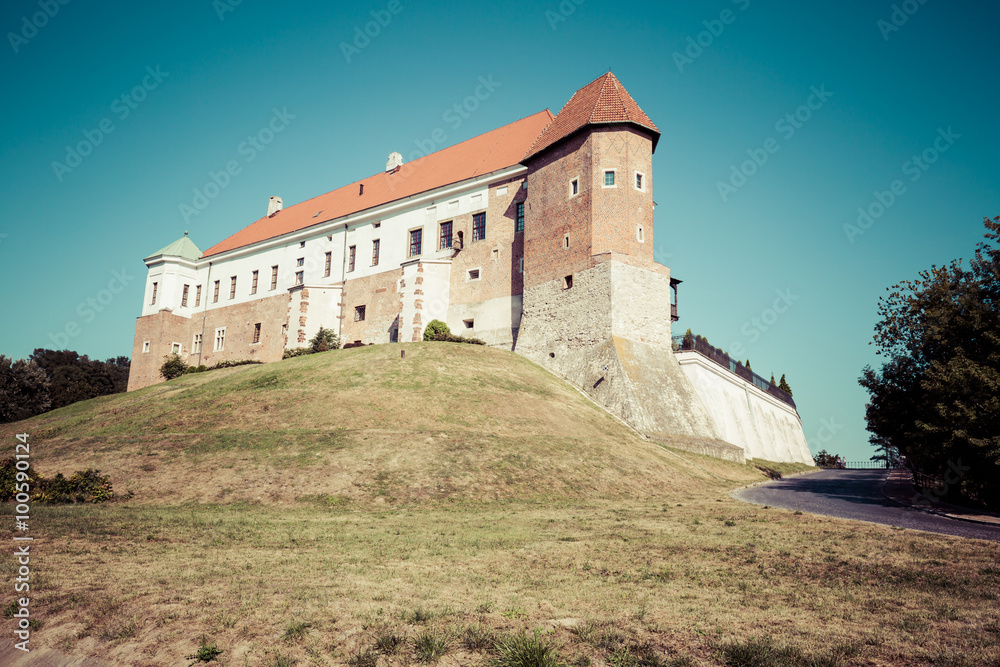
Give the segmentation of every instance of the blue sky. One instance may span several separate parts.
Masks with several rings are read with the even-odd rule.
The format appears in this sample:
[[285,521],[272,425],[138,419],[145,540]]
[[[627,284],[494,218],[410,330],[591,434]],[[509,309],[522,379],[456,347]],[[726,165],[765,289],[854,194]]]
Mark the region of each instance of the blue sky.
[[[982,217],[1000,214],[997,6],[968,1],[799,3],[732,0],[693,3],[564,1],[490,3],[411,1],[342,3],[244,0],[150,3],[15,0],[0,8],[0,62],[7,91],[0,134],[0,180],[4,187],[0,234],[1,353],[26,357],[35,347],[70,348],[97,358],[129,354],[144,283],[143,258],[186,231],[203,250],[263,215],[270,194],[290,205],[379,171],[392,150],[408,155],[441,128],[447,146],[547,108],[557,112],[573,92],[611,68],[663,133],[653,162],[656,257],[681,279],[679,333],[689,327],[751,363],[760,375],[787,373],[813,453],[822,447],[861,460],[871,455],[863,418],[866,394],[855,382],[865,365],[879,362],[869,343],[884,288],[935,264],[970,255],[983,234]],[[232,159],[241,171],[194,216],[180,211]],[[475,92],[481,76],[499,84],[478,109],[457,123],[447,111]],[[267,126],[277,110],[288,124],[258,149],[243,143]],[[385,24],[368,43],[354,38],[377,17]],[[859,206],[873,216],[858,225]],[[67,154],[82,143],[84,155]]]

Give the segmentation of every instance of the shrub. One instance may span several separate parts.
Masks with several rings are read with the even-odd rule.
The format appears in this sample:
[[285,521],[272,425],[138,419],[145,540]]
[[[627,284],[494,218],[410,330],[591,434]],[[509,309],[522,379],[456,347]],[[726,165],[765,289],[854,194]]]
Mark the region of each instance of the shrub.
[[325,328],[321,326],[316,334],[310,341],[310,349],[315,353],[338,349],[340,348],[340,341],[338,336],[333,330]]
[[312,349],[308,347],[302,347],[298,348],[286,349],[283,354],[283,359],[295,358],[296,357],[308,355],[313,353]]
[[170,380],[187,373],[188,365],[178,354],[174,353],[166,357],[166,360],[160,369],[160,374],[165,380]]
[[262,364],[263,362],[256,360],[231,360],[229,361],[222,361],[215,364],[206,370],[213,370],[237,367],[245,365],[249,365]]
[[484,341],[476,338],[459,336],[449,333],[439,333],[434,336],[434,341],[462,343],[477,345],[487,345]]
[[426,341],[441,340],[436,337],[440,334],[451,334],[450,329],[445,322],[435,319],[428,324],[423,333],[423,340]]
[[0,501],[9,501],[15,498],[15,483],[27,481],[30,485],[32,499],[37,502],[53,504],[96,503],[109,501],[116,498],[109,476],[101,476],[99,470],[91,469],[77,472],[67,479],[62,473],[58,473],[52,478],[46,478],[36,473],[34,469],[30,469],[18,480],[14,457],[0,462]]

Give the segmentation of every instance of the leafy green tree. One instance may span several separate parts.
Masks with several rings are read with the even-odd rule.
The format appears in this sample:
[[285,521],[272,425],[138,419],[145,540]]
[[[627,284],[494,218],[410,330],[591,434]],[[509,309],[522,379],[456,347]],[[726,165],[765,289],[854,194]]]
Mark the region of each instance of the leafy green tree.
[[446,323],[436,319],[429,322],[423,333],[423,341],[431,341],[438,340],[438,334],[451,334],[450,329]]
[[694,349],[695,343],[694,335],[692,331],[689,327],[684,335],[682,342],[682,349],[686,350],[690,350]]
[[1000,507],[1000,246],[1000,216],[984,220],[987,242],[979,243],[968,269],[958,260],[920,272],[918,279],[897,284],[880,300],[874,340],[878,353],[888,359],[879,370],[866,367],[859,382],[872,395],[865,413],[872,443],[905,456],[911,466],[926,474],[957,478],[948,490]]
[[87,355],[79,355],[76,351],[64,350],[59,351],[39,348],[34,350],[30,358],[46,373],[50,383],[51,409],[62,407],[78,401],[126,391],[130,364],[128,357],[121,356],[103,361],[89,359]]
[[830,454],[823,448],[817,455],[813,457],[816,466],[824,468],[835,468],[839,466],[839,455]]
[[0,355],[0,423],[7,423],[22,420],[44,412],[50,408],[51,402],[49,391],[49,381],[45,373],[34,361],[21,359],[16,360],[4,355]]
[[166,360],[159,370],[161,375],[165,380],[170,380],[185,374],[189,366],[177,353],[166,356]]
[[770,377],[770,384],[772,387],[776,387],[777,386],[777,382],[775,380],[773,373],[772,373]]
[[310,348],[314,353],[323,352],[330,350],[335,350],[340,348],[340,340],[336,333],[331,329],[327,329],[321,326],[316,334],[310,341]]
[[786,393],[790,396],[793,396],[793,393],[791,389],[786,380],[785,374],[782,374],[778,384],[778,388]]

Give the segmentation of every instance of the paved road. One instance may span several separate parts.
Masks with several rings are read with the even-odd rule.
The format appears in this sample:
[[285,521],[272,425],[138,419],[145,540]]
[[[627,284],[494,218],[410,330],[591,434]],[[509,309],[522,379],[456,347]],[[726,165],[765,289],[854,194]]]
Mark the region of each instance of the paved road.
[[747,502],[822,515],[870,522],[963,537],[1000,541],[1000,527],[979,524],[956,520],[897,505],[884,497],[881,492],[887,473],[882,470],[825,470],[819,472],[787,479],[733,492],[732,496]]

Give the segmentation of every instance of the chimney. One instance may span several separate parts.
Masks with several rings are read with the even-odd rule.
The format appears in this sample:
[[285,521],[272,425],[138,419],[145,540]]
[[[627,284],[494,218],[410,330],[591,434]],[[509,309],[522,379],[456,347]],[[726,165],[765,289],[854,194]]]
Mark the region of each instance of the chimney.
[[403,158],[401,154],[397,152],[394,152],[389,155],[387,162],[385,171],[388,173],[393,171],[403,165]]
[[267,216],[270,217],[281,210],[283,205],[282,198],[278,196],[271,196],[269,199]]

